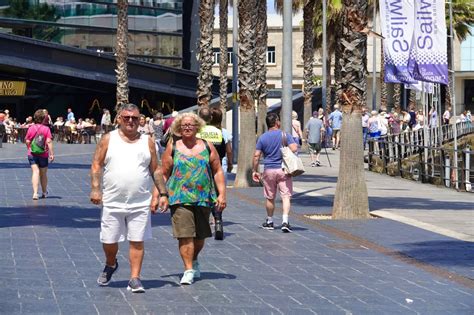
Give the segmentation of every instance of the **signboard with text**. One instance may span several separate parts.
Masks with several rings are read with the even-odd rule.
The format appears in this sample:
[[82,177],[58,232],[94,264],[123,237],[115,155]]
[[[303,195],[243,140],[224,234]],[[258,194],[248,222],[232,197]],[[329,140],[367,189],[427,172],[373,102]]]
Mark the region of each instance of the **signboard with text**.
[[0,81],[0,97],[3,96],[24,96],[25,94],[26,86],[26,82],[24,81]]

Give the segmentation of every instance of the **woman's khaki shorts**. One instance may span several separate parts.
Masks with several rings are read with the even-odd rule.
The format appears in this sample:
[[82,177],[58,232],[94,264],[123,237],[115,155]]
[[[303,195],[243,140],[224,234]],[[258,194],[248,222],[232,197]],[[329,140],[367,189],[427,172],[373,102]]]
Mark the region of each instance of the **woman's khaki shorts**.
[[191,238],[204,239],[213,235],[209,224],[209,217],[211,209],[207,207],[188,205],[173,205],[171,208],[173,235],[176,238]]

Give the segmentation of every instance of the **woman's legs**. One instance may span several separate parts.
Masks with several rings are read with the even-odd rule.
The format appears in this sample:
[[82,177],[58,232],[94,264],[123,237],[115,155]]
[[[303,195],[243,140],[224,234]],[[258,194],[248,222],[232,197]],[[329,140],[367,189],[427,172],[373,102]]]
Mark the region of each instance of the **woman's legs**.
[[42,168],[39,168],[39,174],[41,185],[43,195],[47,193],[47,183],[48,185],[47,172],[48,168],[46,167]]
[[33,164],[31,165],[32,173],[32,177],[31,182],[32,180],[33,196],[37,197],[38,193],[39,180],[40,176],[40,172],[39,168],[37,164]]

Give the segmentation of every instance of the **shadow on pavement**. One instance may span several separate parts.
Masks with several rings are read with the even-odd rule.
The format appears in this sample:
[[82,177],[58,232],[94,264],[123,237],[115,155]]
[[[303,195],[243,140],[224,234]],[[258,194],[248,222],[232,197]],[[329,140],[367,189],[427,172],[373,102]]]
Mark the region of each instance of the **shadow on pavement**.
[[[142,283],[145,289],[150,289],[159,288],[170,285],[174,287],[178,287],[181,286],[177,283],[173,281],[155,280],[141,280]],[[114,282],[110,282],[109,287],[118,288],[126,288],[128,285],[128,281],[112,281]]]
[[451,240],[447,240],[445,241],[429,241],[410,243],[400,243],[396,245],[402,253],[427,263],[448,266],[469,266],[474,268],[474,243],[470,242]]
[[[50,205],[39,204],[22,207],[0,207],[0,228],[8,227],[31,226],[46,226],[61,227],[84,228],[100,228],[100,221],[101,209],[97,207],[92,208]],[[158,215],[152,216],[152,226],[167,226],[171,225],[169,215]]]
[[[49,164],[48,168],[51,169],[90,169],[90,164],[76,164],[60,163],[56,163],[54,162]],[[8,163],[0,162],[0,169],[25,169],[23,168],[29,169],[30,167],[25,157],[25,162],[23,163]]]
[[[195,281],[199,281],[203,279],[235,279],[238,277],[234,276],[236,275],[223,273],[209,272],[202,272],[201,270],[201,278],[198,280]],[[182,273],[177,273],[179,274],[171,274],[160,276],[163,278],[175,277],[179,277],[179,279],[182,275]]]

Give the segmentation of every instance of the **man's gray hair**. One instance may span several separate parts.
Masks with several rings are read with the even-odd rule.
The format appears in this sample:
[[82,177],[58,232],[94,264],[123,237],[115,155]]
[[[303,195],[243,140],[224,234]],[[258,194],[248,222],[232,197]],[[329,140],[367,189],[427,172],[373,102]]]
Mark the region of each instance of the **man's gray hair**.
[[118,115],[123,110],[131,111],[136,110],[139,112],[140,112],[139,107],[136,105],[132,103],[128,103],[126,104],[122,104],[119,106]]

